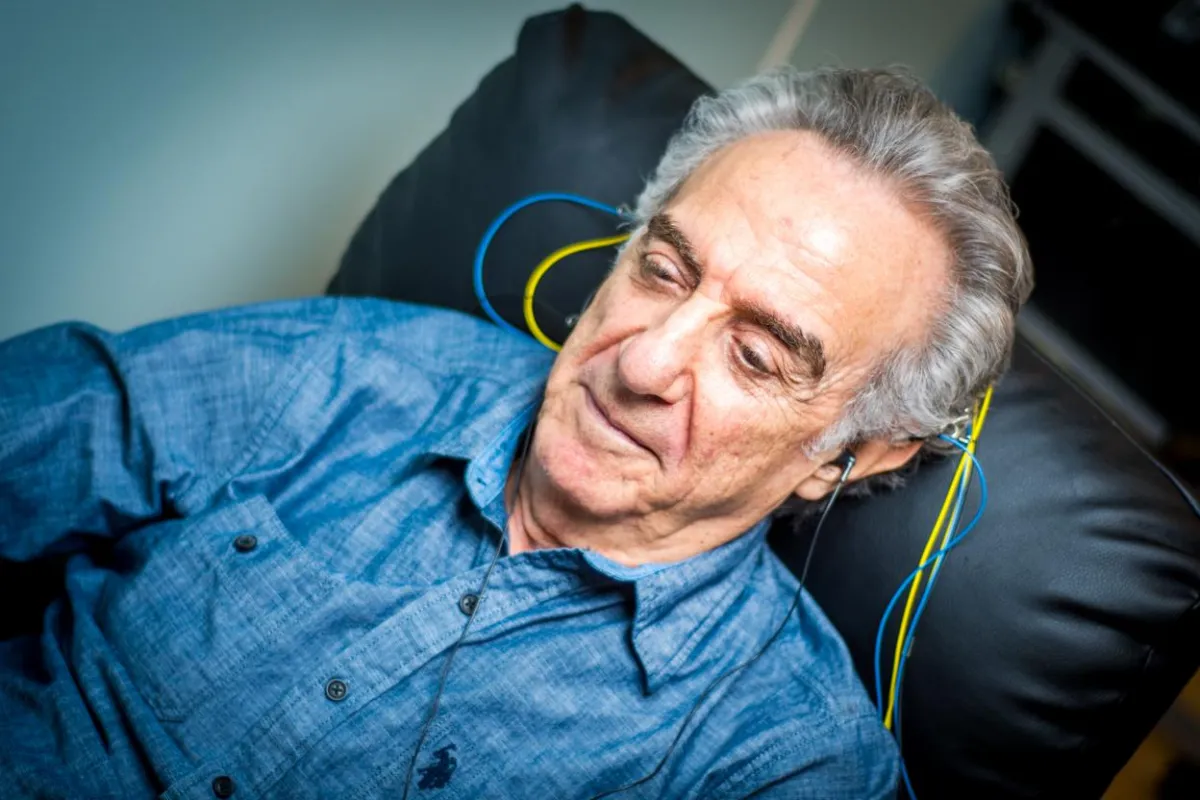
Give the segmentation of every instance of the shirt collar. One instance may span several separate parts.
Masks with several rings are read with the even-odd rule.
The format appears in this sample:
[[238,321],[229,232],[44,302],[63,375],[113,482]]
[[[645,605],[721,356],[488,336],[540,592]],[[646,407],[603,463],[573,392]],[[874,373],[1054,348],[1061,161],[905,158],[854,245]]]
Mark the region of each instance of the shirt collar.
[[[627,567],[589,549],[572,551],[589,568],[616,582],[633,586],[635,605],[631,639],[642,672],[646,693],[653,693],[671,678],[700,642],[744,600],[743,589],[751,583],[751,575],[765,555],[769,520],[763,520],[733,541],[678,562]],[[463,423],[448,431],[432,449],[435,453],[469,461],[465,476],[468,491],[478,508],[501,530],[506,523],[500,497],[523,434],[534,420],[543,388],[541,381],[513,386],[465,418]]]
[[595,552],[584,551],[584,559],[595,569],[613,579],[633,586],[636,606],[632,627],[632,643],[642,669],[646,693],[653,693],[670,679],[701,642],[745,600],[743,589],[751,584],[752,574],[766,553],[766,536],[770,522],[765,519],[737,538],[719,547],[678,562],[625,567]]
[[533,421],[544,390],[545,375],[543,373],[505,386],[490,386],[486,391],[469,384],[443,397],[438,414],[446,423],[446,428],[438,434],[427,450],[432,454],[469,462],[467,473],[468,489],[480,507],[486,506],[502,488],[522,434]]

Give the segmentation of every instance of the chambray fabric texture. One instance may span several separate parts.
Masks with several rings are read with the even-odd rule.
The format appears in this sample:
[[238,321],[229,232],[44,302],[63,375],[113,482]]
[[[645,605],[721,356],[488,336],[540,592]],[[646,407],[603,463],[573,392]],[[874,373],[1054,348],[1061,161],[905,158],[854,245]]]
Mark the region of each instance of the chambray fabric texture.
[[[467,621],[459,600],[477,591],[505,524],[504,483],[519,442],[532,419],[552,357],[538,345],[454,312],[374,300],[321,298],[228,310],[163,322],[118,335],[79,324],[52,326],[0,344],[0,555],[19,560],[68,551],[66,597],[50,606],[42,634],[0,643],[0,793],[7,797],[211,798],[219,775],[235,797],[397,798],[447,652]],[[447,682],[439,713],[419,756],[410,798],[585,798],[644,776],[658,763],[697,697],[716,676],[752,657],[781,621],[796,588],[796,580],[765,544],[765,522],[722,548],[673,564],[626,568],[587,550],[554,549],[501,557]],[[838,634],[807,594],[781,638],[754,664],[720,685],[704,703],[663,772],[624,797],[882,798],[894,793],[898,761]]]

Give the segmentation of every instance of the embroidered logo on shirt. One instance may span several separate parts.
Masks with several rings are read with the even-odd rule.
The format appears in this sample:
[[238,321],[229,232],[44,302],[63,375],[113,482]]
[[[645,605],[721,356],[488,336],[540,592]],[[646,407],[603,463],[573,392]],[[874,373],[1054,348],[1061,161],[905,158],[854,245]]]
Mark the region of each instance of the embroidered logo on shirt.
[[418,769],[420,776],[418,788],[422,790],[443,788],[447,786],[457,765],[457,760],[449,752],[456,749],[456,745],[451,743],[444,747],[439,749],[434,752],[435,761]]

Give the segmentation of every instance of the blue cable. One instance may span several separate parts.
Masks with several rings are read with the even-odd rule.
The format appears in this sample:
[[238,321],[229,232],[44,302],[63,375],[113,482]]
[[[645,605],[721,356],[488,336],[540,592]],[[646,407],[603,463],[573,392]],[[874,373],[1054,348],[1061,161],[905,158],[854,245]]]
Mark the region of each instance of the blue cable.
[[[911,621],[902,646],[902,656],[898,667],[894,701],[894,734],[901,756],[900,765],[902,777],[910,800],[918,800],[903,758],[902,729],[902,689],[906,665],[914,640],[915,632],[945,560],[935,563],[921,600]],[[952,517],[949,524],[951,532],[956,529],[961,517],[970,483],[963,481],[959,488]]]
[[601,211],[619,217],[623,216],[617,208],[580,195],[558,192],[546,192],[530,195],[514,203],[500,213],[487,229],[476,251],[473,268],[474,292],[483,310],[492,321],[503,329],[516,334],[523,335],[522,331],[505,320],[498,314],[487,298],[483,282],[483,265],[486,252],[497,232],[508,219],[521,210],[536,203],[548,201],[557,201],[568,202]]
[[[946,546],[934,552],[911,572],[898,588],[886,607],[877,632],[874,661],[875,697],[882,717],[881,655],[887,622],[904,592],[922,570],[953,549],[973,530],[981,518],[986,507],[988,496],[986,478],[978,460],[961,441],[943,434],[939,437],[965,452],[971,459],[980,484],[980,504],[974,516],[961,532],[949,541]],[[926,605],[929,595],[927,590],[910,625],[910,631],[902,652],[911,644],[910,637]],[[912,787],[905,765],[901,757],[901,774],[911,800],[916,800],[916,795]],[[897,692],[899,692],[899,681],[901,674],[897,674]]]
[[[981,488],[981,503],[975,515],[962,532],[949,541],[946,546],[934,552],[923,562],[913,569],[898,588],[884,611],[877,633],[875,653],[875,678],[876,704],[882,709],[881,660],[882,642],[887,622],[904,592],[920,572],[936,561],[938,557],[947,553],[959,544],[966,535],[970,533],[981,517],[987,501],[987,490],[986,481],[975,456],[971,455],[975,470],[979,476]],[[965,445],[955,439],[942,435],[945,439],[966,452]]]
[[[932,571],[924,589],[921,601],[906,633],[905,639],[902,643],[901,658],[897,671],[897,678],[894,697],[892,701],[894,712],[894,736],[902,751],[901,711],[900,706],[902,697],[900,687],[902,683],[904,667],[912,646],[916,624],[945,562],[945,558],[934,563]],[[951,534],[958,529],[969,488],[969,480],[963,480],[958,487],[948,527]],[[966,438],[970,440],[970,427]]]

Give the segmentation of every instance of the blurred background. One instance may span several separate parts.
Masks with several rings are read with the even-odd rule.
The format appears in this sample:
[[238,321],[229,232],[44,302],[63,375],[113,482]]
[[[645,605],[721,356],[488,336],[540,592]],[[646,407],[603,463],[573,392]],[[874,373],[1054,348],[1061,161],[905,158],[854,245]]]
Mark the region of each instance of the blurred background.
[[[320,1],[308,0],[121,2],[10,0],[0,4],[0,339],[52,322],[78,318],[116,329],[205,308],[322,292],[354,230],[387,182],[437,133],[486,72],[509,54],[525,17],[566,4],[561,0]],[[970,0],[628,0],[587,4],[619,12],[718,88],[772,64],[908,65],[979,130],[1009,177],[1038,271],[1038,290],[1021,320],[1022,332],[1141,442],[1195,485],[1200,482],[1200,429],[1184,389],[1196,346],[1193,270],[1200,257],[1200,0],[1149,0],[1136,4]],[[1200,798],[1200,685],[1194,683],[1109,791],[1111,798]]]

